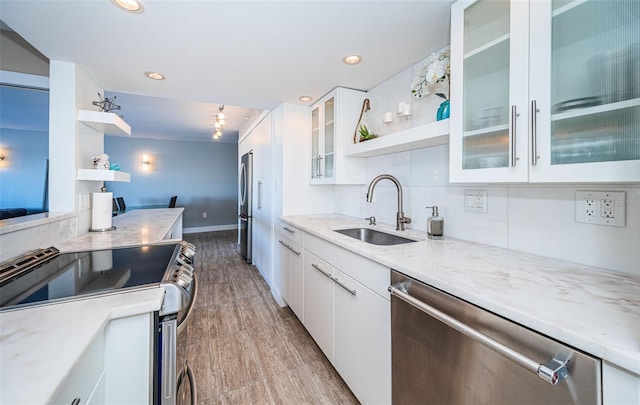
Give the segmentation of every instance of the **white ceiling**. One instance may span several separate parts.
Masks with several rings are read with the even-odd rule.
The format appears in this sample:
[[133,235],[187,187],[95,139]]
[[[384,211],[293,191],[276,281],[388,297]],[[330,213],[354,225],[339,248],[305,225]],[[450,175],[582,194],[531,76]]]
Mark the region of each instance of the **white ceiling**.
[[[115,95],[127,122],[132,126],[133,135],[167,139],[211,140],[213,114],[224,103],[228,119],[227,132],[236,131],[254,109],[272,109],[284,102],[300,104],[298,97],[305,94],[317,99],[336,86],[367,90],[422,59],[449,42],[449,9],[454,0],[388,1],[285,1],[143,0],[145,11],[141,14],[126,13],[113,6],[109,0],[0,0],[0,18],[49,59],[73,62],[79,65],[111,96]],[[362,55],[364,61],[354,66],[344,65],[341,58],[352,53]],[[165,81],[152,81],[144,76],[144,71],[156,71],[166,75]]]

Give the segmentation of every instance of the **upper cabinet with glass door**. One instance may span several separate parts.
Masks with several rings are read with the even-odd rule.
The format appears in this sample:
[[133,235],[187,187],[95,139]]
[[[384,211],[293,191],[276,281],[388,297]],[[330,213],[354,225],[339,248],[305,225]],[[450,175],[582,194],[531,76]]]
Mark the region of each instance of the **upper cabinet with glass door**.
[[365,184],[366,162],[364,158],[350,157],[344,157],[344,147],[353,142],[353,137],[362,104],[366,96],[365,92],[342,88],[337,88],[311,106],[311,170],[310,183],[315,184]]
[[456,2],[452,8],[452,67],[451,182],[640,182],[640,1],[562,0],[510,1],[480,0]]

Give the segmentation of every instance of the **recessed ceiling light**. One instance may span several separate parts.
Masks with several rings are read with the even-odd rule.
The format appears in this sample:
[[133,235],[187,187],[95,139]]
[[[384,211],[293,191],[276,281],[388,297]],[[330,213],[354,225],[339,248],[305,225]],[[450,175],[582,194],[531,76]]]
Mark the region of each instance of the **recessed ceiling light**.
[[308,102],[312,100],[312,97],[308,96],[301,96],[300,95],[299,100],[303,102]]
[[360,63],[362,59],[361,56],[357,55],[353,54],[355,55],[349,55],[343,58],[343,61],[345,64],[352,65]]
[[112,3],[121,9],[128,12],[135,13],[141,13],[144,11],[144,7],[140,0],[111,0]]
[[145,76],[146,76],[151,79],[156,80],[164,80],[165,78],[165,76],[161,74],[156,72],[152,72],[148,71],[149,72],[145,72]]

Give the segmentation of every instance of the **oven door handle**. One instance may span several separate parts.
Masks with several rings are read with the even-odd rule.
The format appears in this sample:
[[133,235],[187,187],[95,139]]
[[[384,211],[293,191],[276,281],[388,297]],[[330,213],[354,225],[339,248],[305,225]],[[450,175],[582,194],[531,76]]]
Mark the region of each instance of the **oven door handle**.
[[190,398],[191,398],[190,405],[197,405],[197,392],[196,381],[194,377],[193,370],[186,360],[185,365],[181,370],[177,379],[176,390],[178,393],[185,377],[189,380]]
[[194,271],[191,286],[191,295],[189,303],[182,317],[178,320],[177,325],[178,333],[182,332],[184,322],[187,320],[191,313],[195,303],[198,290],[198,285],[196,273]]

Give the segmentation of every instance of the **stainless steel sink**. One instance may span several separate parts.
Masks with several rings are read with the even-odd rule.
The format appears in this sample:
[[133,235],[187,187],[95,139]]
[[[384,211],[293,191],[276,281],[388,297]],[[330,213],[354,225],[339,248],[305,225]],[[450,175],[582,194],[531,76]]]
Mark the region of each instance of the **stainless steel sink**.
[[348,229],[344,229],[334,230],[334,231],[356,239],[358,239],[364,242],[376,245],[394,245],[415,242],[417,241],[414,240],[383,232],[368,228],[352,228]]

